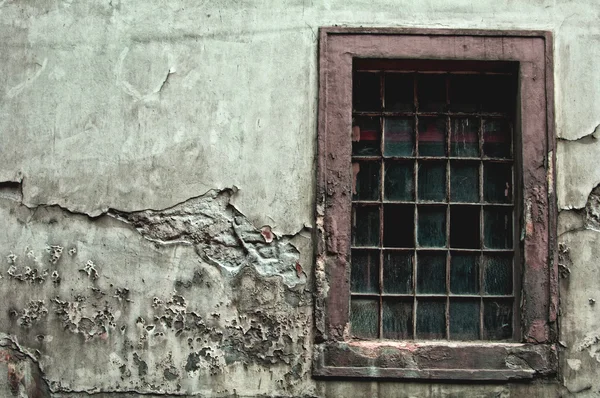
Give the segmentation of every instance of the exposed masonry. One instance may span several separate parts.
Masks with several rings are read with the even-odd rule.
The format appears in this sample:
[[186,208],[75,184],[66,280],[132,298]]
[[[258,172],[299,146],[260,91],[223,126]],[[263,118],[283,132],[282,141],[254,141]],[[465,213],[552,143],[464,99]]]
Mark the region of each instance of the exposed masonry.
[[283,278],[284,283],[291,288],[307,281],[299,261],[299,252],[286,237],[276,238],[267,225],[259,231],[238,211],[229,202],[236,190],[228,189],[220,192],[213,190],[200,197],[193,198],[165,210],[149,210],[127,213],[111,211],[109,215],[131,224],[146,238],[161,244],[188,244],[193,245],[198,255],[205,261],[235,275],[246,266],[253,266],[261,276],[270,276],[277,275]]

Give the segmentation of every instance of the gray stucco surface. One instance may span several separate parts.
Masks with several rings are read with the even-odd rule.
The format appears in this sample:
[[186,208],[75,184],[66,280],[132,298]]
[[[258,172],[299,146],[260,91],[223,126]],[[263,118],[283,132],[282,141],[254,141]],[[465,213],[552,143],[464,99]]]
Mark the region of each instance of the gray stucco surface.
[[[221,396],[438,397],[471,396],[499,397],[600,396],[600,234],[600,193],[592,190],[600,183],[600,67],[600,3],[596,0],[553,1],[439,0],[391,2],[382,0],[162,1],[0,0],[0,286],[0,376],[0,396],[71,397],[93,394],[100,397],[187,395]],[[561,275],[560,372],[558,380],[532,384],[476,385],[401,383],[318,382],[310,377],[312,348],[313,246],[317,103],[318,27],[330,25],[494,29],[537,29],[553,31],[555,42],[557,161]]]

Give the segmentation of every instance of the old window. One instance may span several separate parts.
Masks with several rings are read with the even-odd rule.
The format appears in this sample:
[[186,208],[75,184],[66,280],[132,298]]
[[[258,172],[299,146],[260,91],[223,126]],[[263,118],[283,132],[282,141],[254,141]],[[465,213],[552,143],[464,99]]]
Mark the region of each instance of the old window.
[[524,378],[551,374],[555,371],[556,269],[551,256],[554,249],[553,143],[550,35],[542,32],[471,32],[334,28],[321,30],[319,145],[319,185],[317,211],[320,238],[317,253],[318,297],[316,307],[317,336],[315,376],[499,379]]

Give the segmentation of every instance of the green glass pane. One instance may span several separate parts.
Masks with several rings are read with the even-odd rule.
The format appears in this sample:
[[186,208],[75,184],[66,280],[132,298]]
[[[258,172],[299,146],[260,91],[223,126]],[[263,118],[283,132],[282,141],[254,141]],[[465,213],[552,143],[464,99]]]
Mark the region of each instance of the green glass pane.
[[472,162],[465,163],[461,162],[451,162],[450,181],[451,186],[450,193],[451,202],[470,202],[472,203],[479,202],[479,164]]
[[455,205],[450,207],[450,246],[454,248],[465,248],[480,249],[480,206]]
[[480,122],[478,118],[453,118],[451,121],[451,131],[450,156],[457,157],[479,157],[479,145],[478,134]]
[[506,340],[512,338],[513,304],[512,300],[484,300],[484,340]]
[[379,246],[379,231],[380,227],[379,210],[379,206],[354,206],[353,211],[353,245],[358,246]]
[[427,253],[419,252],[417,255],[417,292],[420,294],[442,294],[446,293],[446,256],[444,253],[440,254]]
[[352,250],[351,255],[351,291],[357,293],[375,293],[379,292],[379,251],[373,250]]
[[389,247],[414,247],[414,205],[384,205],[384,246]]
[[408,301],[404,300],[391,300],[387,299],[383,301],[383,338],[385,339],[404,340],[412,338],[413,312],[413,304],[412,300]]
[[356,117],[353,122],[352,135],[352,156],[375,156],[380,154],[380,149],[381,127],[379,117]]
[[412,74],[400,73],[385,73],[385,111],[414,111],[414,77]]
[[444,111],[446,108],[446,79],[444,75],[420,75],[418,79],[417,89],[418,95],[418,101],[419,111],[424,112],[433,112]]
[[446,164],[443,162],[431,162],[421,161],[418,166],[418,196],[420,201],[446,201]]
[[510,158],[511,156],[512,130],[508,121],[501,119],[488,119],[484,121],[483,130],[483,149],[485,157],[498,158]]
[[354,185],[353,194],[353,200],[379,200],[381,180],[380,176],[381,172],[381,162],[353,162]]
[[496,254],[490,254],[483,257],[484,271],[484,290],[486,294],[501,295],[509,295],[513,293],[512,255]]
[[385,127],[385,137],[384,152],[385,156],[412,156],[414,153],[414,118],[395,118],[391,117],[384,119]]
[[420,247],[446,247],[446,208],[443,206],[420,206],[418,209],[418,242]]
[[455,294],[479,294],[479,269],[478,265],[479,261],[479,254],[464,254],[453,252],[451,254],[450,277],[450,291]]
[[463,75],[451,75],[449,79],[449,109],[453,112],[474,112],[478,110],[478,108],[480,97],[480,75],[468,74]]
[[499,249],[511,249],[513,244],[512,235],[512,224],[513,220],[512,213],[512,208],[496,207],[486,207],[484,210],[484,243],[486,248]]
[[424,300],[418,300],[417,309],[417,315],[416,330],[418,339],[443,339],[445,336],[445,301],[439,300]]
[[487,203],[512,203],[512,168],[510,164],[498,163],[485,163],[484,164],[484,198]]
[[451,300],[449,309],[450,327],[450,340],[475,340],[479,339],[479,334],[480,304],[479,299],[475,300]]
[[351,299],[351,312],[350,316],[351,332],[353,336],[361,338],[378,338],[379,310],[379,304],[377,300]]
[[384,252],[383,273],[383,278],[384,292],[400,294],[412,293],[413,256],[412,252],[406,252],[386,251]]
[[385,166],[385,200],[411,201],[414,200],[414,180],[413,176],[414,172],[414,168],[413,163],[404,162],[388,161]]
[[445,156],[446,153],[445,148],[446,118],[437,118],[423,117],[419,119],[418,127],[419,129],[419,148],[418,150],[419,156]]

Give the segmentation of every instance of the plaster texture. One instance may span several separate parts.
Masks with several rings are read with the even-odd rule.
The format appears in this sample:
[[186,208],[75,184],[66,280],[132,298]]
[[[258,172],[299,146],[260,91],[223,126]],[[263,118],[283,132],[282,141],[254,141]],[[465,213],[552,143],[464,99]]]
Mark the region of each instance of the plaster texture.
[[[596,0],[453,0],[367,1],[359,0],[169,1],[109,0],[87,1],[0,0],[0,314],[0,397],[107,397],[162,396],[491,397],[600,397],[600,328],[598,200],[600,140],[600,3]],[[313,244],[318,74],[318,27],[332,25],[480,29],[532,29],[553,31],[555,43],[557,166],[561,284],[559,377],[530,384],[468,384],[318,381],[311,378],[314,276]]]

